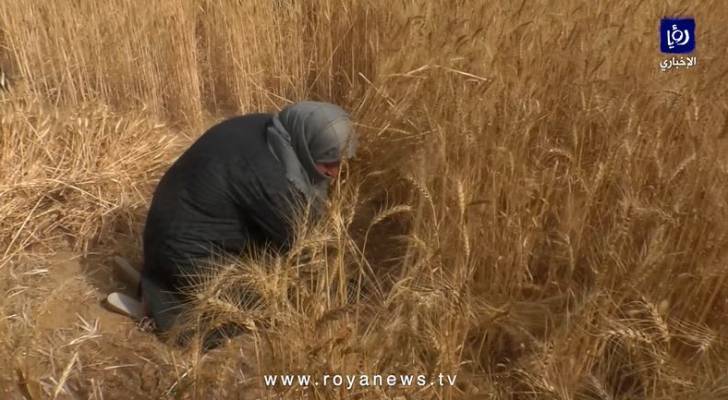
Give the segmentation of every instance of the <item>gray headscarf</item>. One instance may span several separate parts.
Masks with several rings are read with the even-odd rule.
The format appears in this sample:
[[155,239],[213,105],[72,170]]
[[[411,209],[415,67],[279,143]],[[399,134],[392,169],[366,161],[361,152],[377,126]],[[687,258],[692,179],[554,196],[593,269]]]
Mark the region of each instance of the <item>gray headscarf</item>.
[[315,166],[316,162],[333,162],[354,156],[356,148],[356,136],[348,113],[338,106],[324,102],[304,101],[288,106],[275,115],[267,131],[267,141],[272,152],[284,167],[288,180],[306,196],[307,200],[319,209],[327,197],[330,179],[316,170]]

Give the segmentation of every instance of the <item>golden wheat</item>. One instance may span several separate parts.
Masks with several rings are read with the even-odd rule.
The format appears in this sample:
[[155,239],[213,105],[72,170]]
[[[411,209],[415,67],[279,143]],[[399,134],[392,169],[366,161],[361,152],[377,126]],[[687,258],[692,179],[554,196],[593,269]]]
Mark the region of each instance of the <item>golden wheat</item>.
[[[0,2],[0,289],[0,363],[0,393],[10,398],[271,398],[712,399],[725,397],[728,353],[726,258],[728,254],[728,186],[725,85],[726,9],[721,2],[548,2],[357,1],[167,0],[154,2],[16,1]],[[352,112],[361,135],[360,157],[347,164],[333,193],[329,217],[316,226],[298,225],[295,248],[283,258],[259,253],[243,260],[224,260],[217,271],[190,278],[195,306],[188,325],[204,331],[234,321],[251,332],[212,352],[202,354],[200,338],[189,348],[172,347],[98,307],[98,301],[108,290],[120,290],[107,260],[119,253],[138,263],[141,258],[141,234],[151,192],[163,171],[207,127],[225,117],[246,112],[271,111],[305,98],[336,102]],[[693,69],[660,73],[656,34],[659,17],[690,14],[697,19],[699,64]],[[429,383],[423,386],[265,387],[262,375],[297,373],[319,378],[324,374],[425,374]],[[458,374],[455,386],[434,384],[438,373]],[[254,302],[239,301],[232,293],[248,289],[261,298]]]

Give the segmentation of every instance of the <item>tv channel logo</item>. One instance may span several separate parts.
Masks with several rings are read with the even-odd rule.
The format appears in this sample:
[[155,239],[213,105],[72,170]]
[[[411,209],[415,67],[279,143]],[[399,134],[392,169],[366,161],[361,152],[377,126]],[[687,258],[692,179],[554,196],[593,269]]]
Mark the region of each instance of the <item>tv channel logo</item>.
[[682,18],[678,19],[662,18],[660,25],[660,39],[661,51],[664,53],[670,53],[683,54],[692,52],[695,48],[695,22],[694,18]]

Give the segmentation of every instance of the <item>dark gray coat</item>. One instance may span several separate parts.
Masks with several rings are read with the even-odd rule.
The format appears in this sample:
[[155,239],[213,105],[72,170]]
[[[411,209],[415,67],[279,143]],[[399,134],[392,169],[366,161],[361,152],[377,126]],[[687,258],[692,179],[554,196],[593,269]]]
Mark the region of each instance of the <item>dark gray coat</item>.
[[160,181],[153,196],[144,231],[144,260],[142,290],[152,316],[164,331],[171,322],[163,317],[166,309],[178,307],[184,299],[179,296],[179,289],[188,284],[183,274],[194,274],[197,262],[208,257],[216,250],[234,254],[243,253],[247,248],[268,245],[279,251],[287,251],[292,239],[292,225],[290,220],[303,198],[287,179],[283,166],[273,155],[266,141],[266,130],[273,116],[269,114],[252,114],[230,119],[212,127],[176,160]]

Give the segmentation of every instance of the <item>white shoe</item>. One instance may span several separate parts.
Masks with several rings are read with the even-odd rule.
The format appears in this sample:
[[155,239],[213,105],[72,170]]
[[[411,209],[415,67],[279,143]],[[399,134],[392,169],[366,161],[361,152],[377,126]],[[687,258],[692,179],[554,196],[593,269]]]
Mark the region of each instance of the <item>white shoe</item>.
[[143,304],[138,300],[119,292],[113,292],[107,296],[106,301],[107,306],[113,311],[127,316],[135,320],[141,320],[144,316]]

